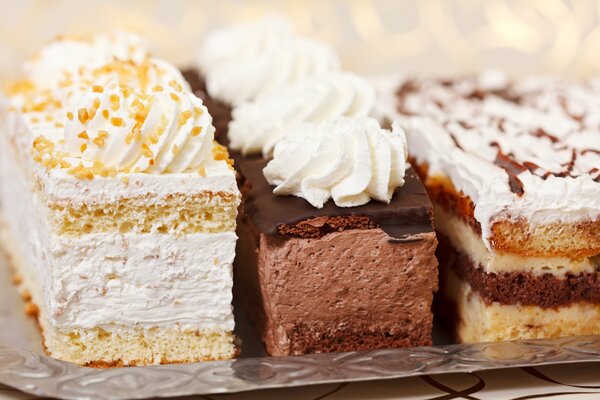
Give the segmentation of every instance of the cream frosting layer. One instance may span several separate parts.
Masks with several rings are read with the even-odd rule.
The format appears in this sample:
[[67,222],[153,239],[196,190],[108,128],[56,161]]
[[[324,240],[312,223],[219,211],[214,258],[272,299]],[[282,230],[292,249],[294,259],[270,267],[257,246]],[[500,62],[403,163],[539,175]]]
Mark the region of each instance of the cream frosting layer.
[[290,24],[280,17],[272,15],[256,21],[216,31],[207,36],[199,52],[197,64],[205,78],[208,92],[213,97],[232,105],[237,106],[244,102],[253,100],[266,93],[272,92],[283,86],[311,76],[316,76],[339,69],[339,60],[333,51],[323,44],[302,37],[294,36]]
[[573,260],[566,257],[528,257],[488,250],[480,236],[466,223],[446,210],[441,206],[434,204],[434,224],[437,231],[449,239],[453,247],[470,257],[476,265],[481,267],[487,273],[531,273],[540,275],[549,273],[560,277],[568,274],[595,273],[600,267],[600,259],[596,257]]
[[20,253],[26,256],[25,264],[33,269],[29,274],[36,276],[43,290],[45,300],[40,304],[53,327],[74,329],[101,326],[109,328],[111,324],[149,328],[156,326],[175,326],[186,329],[233,329],[232,298],[232,274],[231,267],[235,253],[236,236],[233,231],[213,234],[166,235],[101,233],[84,234],[79,237],[63,237],[53,233],[45,213],[47,209],[39,192],[32,190],[26,173],[16,159],[6,135],[0,135],[0,200],[2,204],[2,212],[20,248]]
[[304,198],[314,207],[321,208],[331,197],[338,207],[351,207],[366,204],[372,199],[389,203],[395,189],[403,185],[407,159],[406,140],[403,130],[395,124],[391,131],[382,129],[376,120],[368,117],[339,117],[326,120],[320,124],[306,123],[300,124],[290,131],[275,145],[274,156],[264,169],[264,176],[269,183],[276,186],[272,193],[279,195],[292,195]]
[[232,120],[228,127],[229,146],[245,155],[260,153],[266,158],[271,157],[276,143],[292,128],[303,122],[310,122],[317,123],[329,118],[333,118],[341,116],[356,117],[368,116],[375,103],[375,92],[371,85],[363,79],[355,75],[344,72],[336,72],[320,76],[308,78],[296,83],[283,87],[276,91],[261,96],[253,102],[244,103],[232,110]]
[[[412,154],[419,163],[428,163],[430,175],[441,174],[450,178],[455,187],[471,198],[475,205],[475,217],[481,226],[486,246],[491,249],[489,241],[490,229],[496,219],[524,219],[531,225],[542,225],[554,222],[572,222],[600,219],[600,132],[596,110],[600,104],[600,85],[592,81],[580,83],[551,79],[531,79],[513,84],[501,75],[488,73],[477,77],[452,80],[401,81],[391,77],[384,86],[381,79],[375,81],[380,93],[379,115],[400,122],[405,129]],[[517,163],[506,162],[505,154]],[[400,88],[400,99],[395,93]]]
[[118,173],[113,176],[96,176],[92,179],[80,179],[64,168],[47,168],[30,157],[35,135],[42,131],[49,140],[59,142],[62,132],[61,128],[34,126],[29,117],[9,110],[9,102],[0,96],[0,112],[6,125],[4,133],[16,149],[19,160],[34,176],[47,201],[63,205],[99,204],[112,203],[122,198],[135,198],[142,203],[150,204],[170,194],[189,195],[209,191],[216,193],[224,192],[241,198],[234,173],[225,160],[217,160],[211,157],[205,162],[200,172],[191,172],[160,174],[134,173]]
[[[168,173],[197,172],[212,155],[214,132],[211,117],[199,98],[189,91],[189,86],[175,67],[161,60],[151,58],[133,34],[110,35],[95,35],[86,39],[64,39],[53,42],[24,69],[25,79],[14,84],[8,91],[9,106],[23,114],[33,132],[34,159],[49,169],[65,169],[78,178],[88,178],[96,175],[113,177],[117,173],[141,172],[155,174]],[[40,82],[39,74],[46,66],[48,70],[43,77],[48,82]]]

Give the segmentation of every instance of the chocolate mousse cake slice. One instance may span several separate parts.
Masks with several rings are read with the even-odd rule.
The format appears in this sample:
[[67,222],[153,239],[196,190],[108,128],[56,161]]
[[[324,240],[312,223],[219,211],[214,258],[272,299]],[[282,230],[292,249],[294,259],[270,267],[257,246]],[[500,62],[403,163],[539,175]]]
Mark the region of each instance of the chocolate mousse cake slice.
[[381,104],[390,119],[398,119],[406,130],[412,156],[434,204],[436,228],[440,242],[438,253],[441,269],[441,316],[458,316],[448,322],[455,326],[458,338],[464,342],[472,342],[598,334],[600,329],[600,133],[597,108],[600,103],[600,85],[596,82],[572,82],[548,78],[528,79],[513,83],[501,75],[486,73],[476,77],[449,79],[408,80],[393,86],[396,93],[393,104]]
[[320,124],[300,124],[275,145],[273,161],[241,157],[237,166],[245,179],[242,191],[244,199],[238,227],[238,257],[236,262],[234,291],[249,308],[270,355],[295,355],[319,352],[339,352],[394,347],[430,345],[432,326],[431,302],[437,287],[437,262],[434,255],[437,242],[432,225],[432,208],[424,188],[412,169],[405,170],[406,151],[404,133],[396,126],[392,131],[382,130],[374,119],[363,117],[332,119]]

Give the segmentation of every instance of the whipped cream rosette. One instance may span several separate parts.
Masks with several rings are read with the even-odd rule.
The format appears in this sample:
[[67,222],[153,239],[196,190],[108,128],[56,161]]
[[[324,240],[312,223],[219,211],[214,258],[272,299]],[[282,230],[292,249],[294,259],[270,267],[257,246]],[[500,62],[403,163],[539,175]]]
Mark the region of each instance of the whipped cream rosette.
[[377,121],[368,117],[358,118],[341,117],[316,124],[305,123],[297,126],[275,145],[274,157],[264,169],[264,176],[270,184],[276,186],[272,193],[279,195],[292,195],[304,198],[314,207],[321,208],[331,197],[338,207],[352,207],[366,204],[372,199],[387,203],[392,199],[395,189],[403,185],[407,158],[406,139],[404,133],[398,125],[394,125],[391,131],[382,129]]

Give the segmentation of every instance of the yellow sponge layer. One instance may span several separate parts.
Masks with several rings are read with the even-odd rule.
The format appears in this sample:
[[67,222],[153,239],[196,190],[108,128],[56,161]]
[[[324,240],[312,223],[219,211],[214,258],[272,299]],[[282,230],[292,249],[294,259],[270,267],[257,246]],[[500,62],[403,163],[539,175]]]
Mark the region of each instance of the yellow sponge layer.
[[103,205],[89,205],[85,204],[76,207],[54,204],[50,206],[50,213],[53,230],[62,235],[73,236],[95,232],[108,232],[113,231],[121,233],[131,232],[140,233],[167,233],[174,234],[197,233],[215,233],[235,230],[239,197],[231,193],[222,193],[204,192],[193,195],[170,195],[155,202],[150,202],[134,198],[121,200],[115,203]]

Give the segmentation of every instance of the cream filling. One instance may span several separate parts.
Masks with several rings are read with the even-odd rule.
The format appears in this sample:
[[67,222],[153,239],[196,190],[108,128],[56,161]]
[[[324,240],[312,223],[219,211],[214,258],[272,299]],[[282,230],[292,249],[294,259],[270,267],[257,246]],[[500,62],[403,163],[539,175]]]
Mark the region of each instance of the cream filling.
[[481,238],[468,224],[458,217],[447,211],[440,205],[434,204],[434,223],[436,230],[448,238],[453,246],[459,251],[469,256],[476,265],[481,266],[486,273],[526,273],[541,274],[550,273],[557,276],[563,276],[567,274],[594,273],[600,268],[600,261],[597,257],[574,260],[564,257],[526,257],[518,255],[488,250]]
[[37,302],[52,327],[62,329],[88,328],[100,326],[108,330],[114,325],[142,327],[173,326],[186,330],[233,330],[232,295],[232,264],[235,253],[236,234],[232,231],[212,234],[200,233],[181,236],[168,235],[97,233],[70,238],[52,234],[46,213],[47,209],[17,159],[3,131],[0,135],[0,201],[3,215],[22,256],[27,275],[34,276],[42,291],[43,301]]

